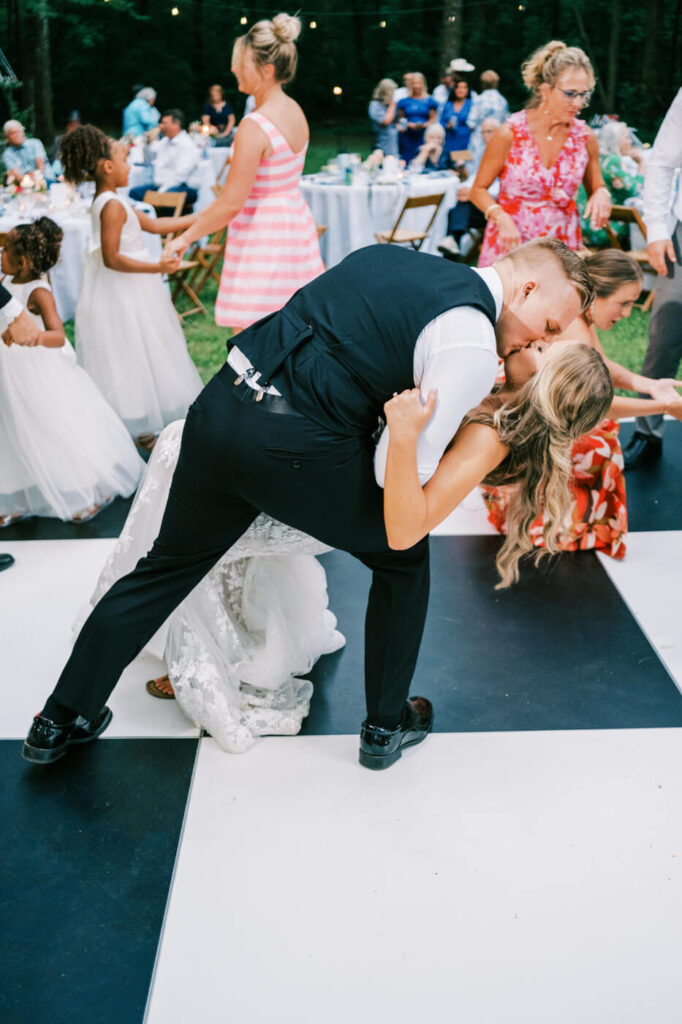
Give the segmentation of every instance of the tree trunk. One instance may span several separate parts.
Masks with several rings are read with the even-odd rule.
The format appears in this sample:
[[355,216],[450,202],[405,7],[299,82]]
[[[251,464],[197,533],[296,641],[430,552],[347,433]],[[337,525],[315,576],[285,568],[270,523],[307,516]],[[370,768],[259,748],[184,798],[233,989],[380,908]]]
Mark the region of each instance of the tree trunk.
[[611,0],[611,31],[609,43],[607,61],[608,65],[606,97],[607,105],[606,113],[614,113],[616,109],[616,98],[618,63],[618,57],[620,38],[621,0]]
[[441,65],[440,72],[444,70],[454,58],[459,57],[462,43],[463,0],[448,0],[443,10],[441,35],[442,43],[440,57]]
[[47,148],[52,142],[55,135],[53,114],[49,30],[49,19],[48,0],[40,0],[36,5],[36,20],[37,26],[34,55],[34,92],[35,106],[34,115],[36,135],[43,140]]
[[660,96],[660,29],[662,9],[662,0],[649,0],[647,7],[647,19],[642,66],[642,74],[641,78],[643,94],[649,101],[649,111],[654,109]]

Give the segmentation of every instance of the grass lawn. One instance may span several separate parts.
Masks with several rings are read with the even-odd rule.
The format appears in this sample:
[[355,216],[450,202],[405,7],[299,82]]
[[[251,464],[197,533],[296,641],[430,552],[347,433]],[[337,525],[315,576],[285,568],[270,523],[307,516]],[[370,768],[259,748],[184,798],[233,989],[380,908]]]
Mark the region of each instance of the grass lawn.
[[[216,325],[212,316],[217,289],[216,282],[210,281],[206,286],[201,297],[207,309],[207,315],[193,315],[182,322],[189,350],[204,382],[208,381],[221,366],[225,358],[227,341],[230,335],[229,330]],[[635,309],[630,319],[622,321],[609,332],[600,332],[600,336],[608,357],[637,372],[641,367],[647,344],[649,315]],[[342,148],[348,152],[359,152],[364,157],[371,151],[371,134],[358,126],[351,126],[341,129],[323,128],[313,129],[305,166],[305,173],[314,173]],[[73,323],[68,323],[67,334],[73,341]]]

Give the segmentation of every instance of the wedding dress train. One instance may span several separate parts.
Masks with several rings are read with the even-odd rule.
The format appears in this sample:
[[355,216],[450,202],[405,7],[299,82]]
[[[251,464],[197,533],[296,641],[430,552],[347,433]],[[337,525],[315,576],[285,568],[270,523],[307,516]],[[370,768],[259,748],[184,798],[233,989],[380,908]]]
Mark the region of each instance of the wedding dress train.
[[[298,676],[307,673],[320,656],[340,649],[346,643],[328,606],[325,571],[314,556],[331,550],[311,537],[261,514],[156,633],[145,649],[164,660],[179,704],[194,724],[207,730],[226,752],[246,752],[262,734],[296,735],[308,711],[313,685]],[[129,572],[151,547],[158,531],[179,452],[184,421],[175,421],[161,432],[122,532],[103,569],[90,603],[94,605],[117,579]]]

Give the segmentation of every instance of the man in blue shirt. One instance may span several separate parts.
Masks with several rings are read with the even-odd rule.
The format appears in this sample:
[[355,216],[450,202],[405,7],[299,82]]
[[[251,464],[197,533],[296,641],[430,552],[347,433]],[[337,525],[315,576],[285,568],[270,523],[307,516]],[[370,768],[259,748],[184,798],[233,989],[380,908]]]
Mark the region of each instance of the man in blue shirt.
[[122,134],[131,136],[135,138],[145,135],[147,131],[156,126],[160,119],[160,111],[155,107],[156,93],[154,89],[147,87],[139,90],[133,99],[123,111],[123,121]]
[[48,182],[53,181],[55,176],[42,142],[36,138],[27,138],[23,126],[17,120],[9,120],[4,125],[4,132],[7,144],[2,156],[3,165],[7,174],[8,183],[20,182],[25,174],[40,171]]

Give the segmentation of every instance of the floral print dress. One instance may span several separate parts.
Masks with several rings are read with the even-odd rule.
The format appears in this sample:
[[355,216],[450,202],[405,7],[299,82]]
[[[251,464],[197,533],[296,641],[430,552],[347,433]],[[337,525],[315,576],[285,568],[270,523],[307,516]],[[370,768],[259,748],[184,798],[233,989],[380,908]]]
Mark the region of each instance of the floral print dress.
[[[582,241],[580,218],[576,202],[576,195],[588,162],[587,142],[589,130],[585,122],[575,118],[565,142],[555,162],[548,168],[543,165],[537,143],[528,126],[526,110],[511,115],[507,122],[513,133],[513,141],[500,177],[499,203],[512,217],[524,243],[534,238],[551,236],[559,238],[574,250],[580,248]],[[490,220],[486,228],[478,266],[489,266],[504,255],[499,243],[497,225]]]
[[[573,504],[558,538],[559,547],[565,551],[600,550],[617,559],[622,559],[626,553],[627,515],[625,481],[623,473],[623,457],[618,437],[619,423],[606,418],[590,433],[582,436],[572,445],[572,483]],[[506,533],[507,510],[518,485],[511,484],[494,487],[481,487],[489,521],[499,532]],[[544,515],[540,514],[531,525],[530,536],[535,548],[544,546],[543,533]]]

